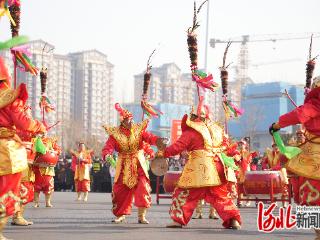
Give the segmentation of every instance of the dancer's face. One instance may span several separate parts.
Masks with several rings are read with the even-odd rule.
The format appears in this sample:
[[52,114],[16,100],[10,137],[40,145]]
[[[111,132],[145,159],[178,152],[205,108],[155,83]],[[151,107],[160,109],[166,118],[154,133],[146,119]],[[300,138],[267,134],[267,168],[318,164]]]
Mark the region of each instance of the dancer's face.
[[85,150],[85,145],[83,143],[79,145],[79,151],[81,151]]
[[277,146],[278,145],[273,144],[272,147],[273,151],[278,152],[279,150]]
[[127,118],[123,120],[121,124],[122,126],[130,130],[132,127],[133,122],[132,118]]

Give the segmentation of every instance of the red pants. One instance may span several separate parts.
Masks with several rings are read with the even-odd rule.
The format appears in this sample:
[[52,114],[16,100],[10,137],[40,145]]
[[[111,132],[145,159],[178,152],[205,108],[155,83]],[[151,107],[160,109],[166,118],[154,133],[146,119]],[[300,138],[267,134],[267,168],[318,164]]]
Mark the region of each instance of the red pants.
[[25,205],[33,201],[34,197],[34,186],[33,182],[28,181],[26,182],[21,182],[20,189],[20,196],[22,204]]
[[298,176],[290,179],[291,182],[293,187],[294,200],[297,204],[301,205],[320,206],[320,180],[315,180],[308,178]]
[[35,176],[34,191],[37,192],[41,192],[41,191],[45,194],[51,194],[54,190],[54,180],[53,176],[43,175],[42,176],[39,170],[40,169],[35,168],[34,170]]
[[237,199],[238,197],[238,188],[237,183],[232,182],[228,182],[227,185],[228,190],[230,193],[232,199]]
[[134,199],[134,203],[136,207],[150,208],[151,204],[151,197],[150,193],[151,193],[150,181],[145,175],[142,168],[139,165],[138,170],[138,182],[135,187],[131,189],[127,187],[127,186],[123,184],[123,176],[122,172],[118,180],[115,184],[114,182],[112,197],[113,209],[112,208],[113,213],[116,217],[123,215],[130,215],[132,206],[133,199]]
[[14,213],[20,209],[20,185],[21,177],[22,177],[21,173],[14,173],[16,174],[11,174],[0,176],[0,218],[13,215]]
[[90,180],[86,180],[78,181],[80,180],[75,180],[75,184],[76,192],[89,192],[90,190]]
[[183,225],[187,225],[190,220],[199,200],[203,199],[216,209],[217,212],[223,221],[223,225],[225,228],[229,228],[232,219],[235,219],[241,224],[240,212],[234,204],[231,197],[229,192],[227,183],[218,186],[186,189],[179,188],[177,187],[174,192],[172,198],[172,204],[169,212],[171,217],[174,221]]

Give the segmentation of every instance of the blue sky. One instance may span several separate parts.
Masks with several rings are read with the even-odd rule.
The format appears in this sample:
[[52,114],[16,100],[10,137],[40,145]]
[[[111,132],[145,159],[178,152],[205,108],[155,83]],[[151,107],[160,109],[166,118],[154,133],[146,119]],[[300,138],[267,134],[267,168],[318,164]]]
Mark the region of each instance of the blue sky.
[[[193,0],[187,0],[92,0],[88,1],[80,0],[22,0],[22,11],[21,34],[26,34],[32,39],[42,39],[56,46],[56,53],[65,53],[90,49],[97,49],[107,54],[109,61],[115,65],[116,101],[130,101],[133,92],[122,86],[133,86],[133,75],[139,73],[144,70],[148,56],[152,50],[160,44],[160,48],[153,60],[153,65],[157,66],[167,62],[176,62],[184,72],[189,71],[189,61],[186,43],[186,31],[192,22]],[[319,0],[221,0],[210,0],[210,38],[228,38],[248,34],[253,36],[261,34],[277,34],[292,33],[320,32]],[[305,62],[307,57],[309,40],[256,43],[249,44],[250,61],[254,63],[271,62],[287,59],[301,59],[296,61],[262,66],[250,69],[249,74],[257,82],[279,80],[290,81],[294,83],[304,83]],[[210,48],[208,52],[208,70],[214,74],[215,78],[219,79],[218,68],[221,63],[225,45],[220,44],[214,49]],[[200,56],[200,67],[204,61],[204,54],[206,9],[199,16],[201,26],[199,30]],[[4,40],[10,37],[9,22],[3,17],[0,21],[0,40]],[[236,63],[239,50],[239,44],[233,44],[230,50],[229,61]],[[314,53],[320,53],[320,38],[314,40]],[[315,74],[320,75],[319,67],[316,67]]]

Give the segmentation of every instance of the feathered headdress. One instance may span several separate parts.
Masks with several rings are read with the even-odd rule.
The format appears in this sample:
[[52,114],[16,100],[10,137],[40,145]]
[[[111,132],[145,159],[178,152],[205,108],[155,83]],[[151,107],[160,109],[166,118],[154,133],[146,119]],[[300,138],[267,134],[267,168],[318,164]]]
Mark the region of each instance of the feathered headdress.
[[192,75],[192,80],[197,84],[198,104],[197,109],[197,113],[192,112],[190,113],[195,114],[200,118],[209,118],[210,111],[208,106],[203,104],[204,100],[204,96],[201,95],[200,90],[201,88],[204,92],[207,89],[214,92],[219,85],[213,80],[212,74],[208,74],[199,70],[198,69],[198,49],[197,36],[195,31],[200,25],[197,19],[198,14],[203,6],[208,0],[204,0],[201,4],[198,9],[194,1],[193,22],[192,26],[188,28],[187,33],[187,40],[189,56],[191,64],[190,66]]
[[197,109],[197,114],[198,118],[203,118],[208,119],[210,114],[210,110],[208,106],[203,104],[204,100],[204,98],[202,95],[199,100],[198,106]]
[[[308,61],[306,65],[306,80],[305,91],[305,95],[307,95],[316,84],[315,83],[314,85],[316,77],[313,81],[313,85],[311,82],[313,75],[313,74],[315,67],[316,62],[315,61],[318,56],[312,58],[312,51],[313,35],[311,35],[310,43],[309,48],[309,54]],[[320,83],[318,83],[318,86],[320,86]]]
[[222,101],[226,119],[233,118],[237,118],[242,115],[244,111],[243,110],[238,108],[236,105],[231,102],[231,100],[228,100],[228,76],[229,78],[228,71],[228,67],[230,64],[226,66],[226,58],[228,50],[231,45],[231,44],[230,40],[227,44],[224,54],[223,59],[223,63],[221,67],[220,68],[220,74],[222,90],[223,95],[222,96]]
[[148,100],[148,89],[150,84],[151,78],[151,72],[150,72],[152,67],[151,64],[151,58],[155,52],[156,49],[154,49],[148,59],[146,73],[145,71],[144,77],[143,92],[141,102],[141,107],[143,111],[143,118],[145,113],[148,117],[158,117],[163,113],[160,111],[149,103]]
[[119,103],[116,103],[115,105],[115,109],[116,109],[120,116],[120,121],[123,121],[125,119],[131,119],[133,118],[133,114],[127,110],[121,107]]

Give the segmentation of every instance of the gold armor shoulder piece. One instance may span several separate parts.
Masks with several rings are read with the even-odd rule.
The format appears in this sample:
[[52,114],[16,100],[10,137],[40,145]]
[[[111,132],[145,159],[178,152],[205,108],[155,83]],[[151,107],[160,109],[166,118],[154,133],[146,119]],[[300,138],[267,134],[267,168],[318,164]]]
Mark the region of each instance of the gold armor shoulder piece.
[[16,89],[7,88],[0,90],[0,109],[1,109],[14,102],[18,97],[20,93],[20,89],[18,88]]
[[106,125],[101,126],[103,127],[108,135],[114,135],[118,129],[118,127],[113,127]]
[[137,125],[135,126],[137,130],[138,129],[143,130],[144,129],[148,126],[149,122],[149,119],[146,119],[141,122],[134,125]]
[[207,123],[208,126],[216,126],[220,128],[224,131],[224,125],[221,123],[217,121],[214,121],[208,120]]

